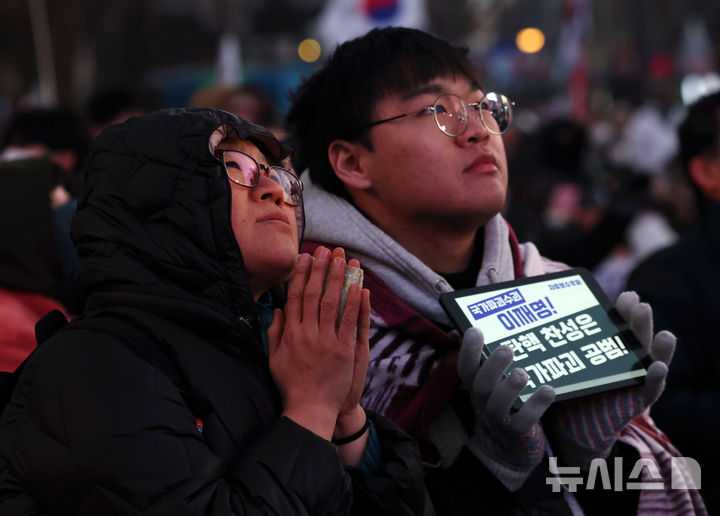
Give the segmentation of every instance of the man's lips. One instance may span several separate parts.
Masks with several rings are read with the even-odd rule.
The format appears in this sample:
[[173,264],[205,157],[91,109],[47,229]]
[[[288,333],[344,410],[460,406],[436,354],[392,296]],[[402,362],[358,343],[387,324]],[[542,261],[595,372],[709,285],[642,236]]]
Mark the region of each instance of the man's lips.
[[280,212],[275,212],[264,216],[257,219],[257,222],[271,222],[275,221],[284,223],[289,224],[288,217],[284,213]]
[[482,154],[470,163],[465,169],[466,172],[474,172],[493,171],[497,170],[497,162],[492,154]]

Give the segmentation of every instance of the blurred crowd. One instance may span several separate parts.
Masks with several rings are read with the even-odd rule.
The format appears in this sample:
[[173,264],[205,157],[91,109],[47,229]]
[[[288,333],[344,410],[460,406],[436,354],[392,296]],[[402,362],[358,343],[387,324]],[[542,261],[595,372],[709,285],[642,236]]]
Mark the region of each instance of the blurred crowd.
[[[677,128],[685,109],[671,96],[656,95],[638,106],[625,102],[607,102],[581,123],[551,106],[531,106],[518,101],[513,129],[504,136],[509,162],[510,188],[504,213],[520,241],[534,241],[546,257],[591,270],[612,300],[625,288],[628,275],[639,261],[671,243],[695,220],[697,213],[690,186],[681,171],[677,157]],[[24,300],[22,310],[28,318],[21,339],[32,337],[30,322],[50,306],[59,306],[69,315],[75,310],[72,287],[77,258],[69,236],[70,223],[82,185],[82,169],[92,139],[108,126],[163,106],[125,89],[112,89],[94,93],[83,110],[18,106],[6,120],[0,120],[0,158],[3,210],[0,252],[0,287],[6,300],[10,293],[32,296]],[[247,84],[238,86],[212,85],[196,89],[186,105],[221,108],[269,128],[281,139],[285,138],[282,116],[271,97],[258,86]],[[0,318],[6,320],[12,316],[17,323],[17,305],[10,310],[7,299],[0,308]],[[19,340],[7,331],[0,339]],[[3,368],[12,368],[13,363],[2,363]],[[25,354],[19,351],[17,361]]]
[[628,274],[640,260],[672,242],[695,218],[696,212],[689,185],[681,172],[677,159],[678,145],[676,132],[684,110],[679,104],[665,102],[657,98],[635,106],[628,103],[615,103],[583,123],[564,116],[549,116],[540,111],[525,114],[520,106],[512,136],[506,139],[509,160],[510,192],[505,214],[521,241],[534,241],[546,257],[591,270],[611,300],[624,289]]
[[[640,105],[620,102],[606,104],[582,123],[550,107],[516,105],[514,128],[504,137],[509,160],[510,188],[504,214],[521,241],[534,241],[546,257],[591,270],[612,300],[624,289],[629,273],[640,260],[675,241],[678,234],[694,222],[696,211],[690,188],[678,166],[676,129],[684,111],[678,102],[657,96]],[[74,313],[73,279],[78,260],[70,239],[70,223],[82,185],[82,171],[91,141],[106,127],[163,106],[125,89],[108,89],[92,95],[83,110],[18,106],[0,125],[3,134],[0,144],[2,230],[0,234],[0,289],[3,298],[0,319],[13,322],[14,332],[7,331],[0,338],[10,350],[11,342],[28,341],[32,347],[33,322],[50,308],[61,308],[66,314]],[[212,85],[196,89],[186,105],[221,108],[269,128],[282,139],[285,135],[282,116],[271,97],[258,86],[247,84],[238,86]],[[21,345],[11,360],[0,363],[3,369],[12,369],[28,351]]]
[[[83,169],[92,141],[104,128],[162,107],[149,98],[124,88],[102,90],[90,96],[83,110],[63,107],[38,107],[22,101],[5,120],[0,119],[0,249],[0,347],[0,370],[13,370],[35,346],[34,326],[37,320],[52,309],[58,309],[70,316],[78,311],[74,288],[78,258],[70,236],[71,223],[83,185]],[[267,94],[254,85],[230,86],[211,85],[197,90],[188,101],[189,106],[217,108],[232,112],[270,128],[282,138],[283,133],[279,113]]]

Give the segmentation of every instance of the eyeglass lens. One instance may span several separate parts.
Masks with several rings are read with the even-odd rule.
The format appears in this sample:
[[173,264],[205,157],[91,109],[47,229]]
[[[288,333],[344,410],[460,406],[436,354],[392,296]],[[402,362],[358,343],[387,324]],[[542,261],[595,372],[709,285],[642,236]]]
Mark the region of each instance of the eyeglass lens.
[[261,172],[261,168],[266,170],[267,176],[281,186],[284,194],[284,201],[294,206],[298,205],[300,201],[300,197],[301,187],[298,179],[288,171],[279,167],[266,167],[260,164],[250,156],[241,152],[228,150],[224,150],[222,153],[224,163],[228,174],[233,181],[244,186],[253,187],[258,184]]
[[468,106],[475,117],[480,119],[487,130],[494,134],[502,134],[507,131],[512,120],[512,113],[510,101],[503,95],[490,92],[479,102],[466,105],[463,99],[455,95],[448,94],[440,96],[434,104],[434,115],[436,123],[442,132],[451,137],[457,136],[463,133],[467,125],[468,117],[467,112]]

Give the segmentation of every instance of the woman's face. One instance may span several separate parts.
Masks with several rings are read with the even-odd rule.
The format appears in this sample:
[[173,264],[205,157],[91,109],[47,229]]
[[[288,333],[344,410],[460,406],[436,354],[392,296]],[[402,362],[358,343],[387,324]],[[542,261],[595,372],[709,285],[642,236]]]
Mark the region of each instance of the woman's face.
[[[279,285],[288,280],[293,271],[298,252],[298,233],[294,207],[285,202],[281,185],[262,173],[256,187],[241,186],[230,181],[231,195],[231,222],[236,239],[241,250],[248,275],[253,296],[257,299],[270,288]],[[237,150],[249,155],[261,164],[268,165],[268,161],[261,151],[251,142],[234,138],[223,140],[215,150]],[[285,163],[284,168],[290,168],[289,163]]]

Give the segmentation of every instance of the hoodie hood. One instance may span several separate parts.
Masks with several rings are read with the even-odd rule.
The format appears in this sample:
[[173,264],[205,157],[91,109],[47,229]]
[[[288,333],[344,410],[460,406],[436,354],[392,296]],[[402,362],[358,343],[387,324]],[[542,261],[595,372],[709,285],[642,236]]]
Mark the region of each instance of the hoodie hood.
[[[231,226],[231,200],[230,187],[223,166],[211,155],[219,133],[250,140],[274,160],[284,157],[283,147],[268,130],[221,110],[192,108],[166,110],[135,118],[104,131],[93,144],[85,176],[85,187],[72,228],[72,235],[80,261],[78,288],[86,312],[111,308],[138,308],[210,334],[231,331],[249,321],[256,327],[255,307],[241,253]],[[302,205],[296,209],[300,233],[302,226]]]

